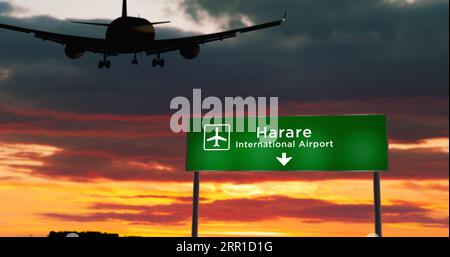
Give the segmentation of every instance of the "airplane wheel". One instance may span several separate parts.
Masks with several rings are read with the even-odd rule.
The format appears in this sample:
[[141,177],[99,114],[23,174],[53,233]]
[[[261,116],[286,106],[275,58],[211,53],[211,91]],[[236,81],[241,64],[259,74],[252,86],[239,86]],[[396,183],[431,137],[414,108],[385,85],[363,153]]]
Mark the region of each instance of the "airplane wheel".
[[104,65],[103,61],[99,61],[98,66],[99,69],[103,69]]
[[110,69],[111,65],[111,63],[108,59],[108,61],[106,61],[105,66],[107,69]]
[[158,64],[157,60],[155,59],[153,59],[152,64],[153,67],[156,67]]
[[161,68],[165,66],[165,60],[163,59],[161,59],[159,63],[159,65]]

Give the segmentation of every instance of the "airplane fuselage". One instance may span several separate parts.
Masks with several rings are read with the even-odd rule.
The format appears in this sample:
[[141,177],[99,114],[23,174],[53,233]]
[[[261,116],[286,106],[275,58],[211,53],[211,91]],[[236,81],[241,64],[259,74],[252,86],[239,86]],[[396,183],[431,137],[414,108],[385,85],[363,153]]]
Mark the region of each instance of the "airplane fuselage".
[[144,51],[148,46],[151,42],[155,40],[155,29],[151,22],[145,19],[133,17],[120,17],[112,22],[108,27],[106,33],[106,40],[108,40],[117,52],[122,53],[134,53]]

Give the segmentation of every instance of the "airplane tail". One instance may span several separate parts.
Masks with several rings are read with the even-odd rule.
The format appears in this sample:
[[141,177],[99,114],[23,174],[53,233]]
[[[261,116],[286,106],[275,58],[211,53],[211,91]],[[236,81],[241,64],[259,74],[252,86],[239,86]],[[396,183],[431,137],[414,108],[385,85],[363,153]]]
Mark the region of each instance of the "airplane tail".
[[[123,0],[122,15],[122,17],[128,17],[127,10],[127,0]],[[161,21],[163,22],[158,22],[150,23],[153,25],[157,25],[170,23],[170,21]],[[89,25],[101,25],[99,24],[92,24],[92,23]],[[83,23],[86,24],[88,23]]]
[[123,0],[122,15],[122,17],[126,17],[128,16],[127,13],[127,0]]

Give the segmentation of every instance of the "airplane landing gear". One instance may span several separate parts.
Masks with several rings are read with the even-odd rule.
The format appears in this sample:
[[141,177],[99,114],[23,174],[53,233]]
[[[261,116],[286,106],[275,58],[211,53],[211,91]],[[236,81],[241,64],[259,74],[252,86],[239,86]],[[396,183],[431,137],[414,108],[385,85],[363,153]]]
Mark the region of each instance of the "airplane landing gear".
[[132,65],[138,65],[137,55],[135,53],[132,61]]
[[104,55],[103,60],[100,60],[98,64],[98,68],[101,69],[103,69],[105,67],[106,69],[110,69],[111,65],[111,64],[110,60],[107,59],[107,55]]
[[164,67],[165,63],[165,60],[160,58],[160,54],[158,53],[156,58],[154,59],[153,60],[152,65],[153,67],[160,66],[161,68]]

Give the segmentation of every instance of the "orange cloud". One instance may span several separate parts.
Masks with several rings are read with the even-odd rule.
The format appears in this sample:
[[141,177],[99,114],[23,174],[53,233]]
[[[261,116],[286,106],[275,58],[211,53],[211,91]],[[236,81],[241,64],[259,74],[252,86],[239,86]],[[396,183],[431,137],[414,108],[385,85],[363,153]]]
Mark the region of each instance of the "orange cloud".
[[[367,204],[337,204],[323,200],[311,199],[298,199],[281,196],[271,196],[252,199],[242,199],[220,200],[202,204],[202,220],[207,221],[252,222],[256,221],[273,220],[280,218],[297,218],[309,223],[339,222],[360,223],[368,223],[373,222],[373,205]],[[83,215],[78,215],[50,213],[41,214],[48,218],[80,222],[101,222],[110,220],[153,224],[164,223],[182,223],[189,220],[191,213],[191,203],[175,203],[166,205],[144,206],[140,205],[97,203],[90,208],[99,212],[93,212]],[[394,205],[383,205],[383,219],[385,223],[417,223],[427,226],[448,227],[448,217],[442,218],[435,218],[430,216],[431,210],[409,203],[398,203]]]
[[[0,235],[45,235],[51,230],[92,230],[115,232],[126,235],[169,236],[188,236],[190,227],[192,183],[192,174],[184,171],[185,135],[173,135],[168,128],[168,116],[126,116],[103,114],[82,114],[51,111],[7,108],[0,105],[0,194],[0,203],[3,207]],[[372,231],[372,208],[371,173],[227,173],[202,173],[201,235],[224,236],[277,235],[316,236],[365,236]],[[448,235],[448,106],[448,101],[421,99],[408,100],[346,101],[331,101],[319,103],[293,103],[282,106],[282,114],[345,113],[356,108],[360,112],[389,113],[391,139],[390,160],[391,170],[382,174],[382,190],[384,229],[388,236],[425,236]],[[95,203],[110,203],[101,206]]]
[[449,138],[433,138],[431,139],[427,139],[421,140],[418,142],[406,143],[398,142],[398,144],[395,140],[394,142],[390,143],[389,148],[395,150],[411,150],[427,149],[433,151],[441,152],[445,153],[449,153]]

